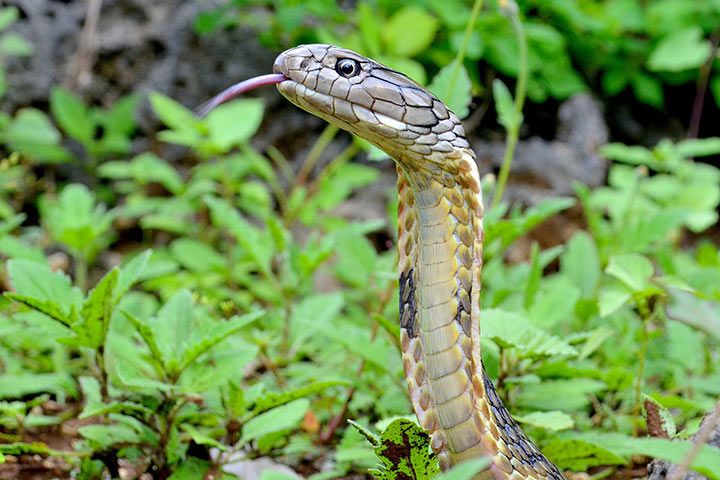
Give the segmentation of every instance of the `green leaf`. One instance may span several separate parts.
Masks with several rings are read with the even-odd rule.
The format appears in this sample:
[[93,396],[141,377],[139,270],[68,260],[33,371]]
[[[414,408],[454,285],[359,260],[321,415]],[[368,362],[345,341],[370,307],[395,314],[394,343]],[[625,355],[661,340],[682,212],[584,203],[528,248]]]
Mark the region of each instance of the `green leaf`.
[[454,60],[454,61],[442,68],[433,79],[428,88],[432,92],[442,101],[461,119],[467,117],[469,110],[469,106],[472,100],[472,84],[465,65]]
[[[15,443],[0,444],[0,454],[17,456],[22,455],[37,455],[48,456],[54,453],[46,444],[39,442],[28,443],[20,442]],[[0,464],[2,464],[2,457],[0,457]]]
[[[650,424],[654,419],[660,420],[660,426],[662,430],[669,438],[674,438],[678,432],[672,415],[668,409],[651,397],[647,395],[643,395],[643,404],[645,415],[646,423]],[[657,434],[657,431],[652,433]]]
[[0,39],[0,52],[8,56],[28,56],[32,54],[33,50],[32,44],[23,37],[14,33],[5,33]]
[[433,477],[436,480],[471,480],[475,478],[477,474],[485,469],[491,464],[491,460],[488,458],[478,458],[464,461],[461,463],[456,465],[449,470]]
[[16,293],[25,299],[33,298],[39,301],[54,304],[61,310],[65,319],[69,321],[72,317],[71,313],[73,309],[79,310],[83,296],[80,290],[73,286],[69,277],[61,271],[54,272],[47,266],[33,261],[18,259],[12,259],[7,262],[7,267],[11,284]]
[[201,336],[195,341],[189,344],[183,352],[178,371],[182,371],[195,361],[199,357],[233,334],[242,329],[259,318],[265,315],[265,310],[256,310],[256,311],[235,317],[214,327],[212,332],[200,332],[205,334],[205,336]]
[[0,398],[21,398],[28,395],[47,392],[60,395],[66,394],[74,397],[77,393],[73,379],[68,375],[63,373],[19,374],[4,373],[0,378]]
[[652,71],[660,71],[677,72],[690,69],[698,68],[708,60],[711,52],[711,46],[709,41],[703,38],[703,30],[698,26],[694,26],[675,31],[664,37],[650,54],[647,62],[648,68]]
[[208,273],[214,271],[223,271],[227,269],[227,259],[207,244],[191,238],[184,237],[176,240],[170,245],[170,249],[177,261],[181,263],[185,268],[198,273]]
[[31,108],[24,108],[19,110],[15,117],[5,130],[2,136],[5,142],[9,144],[11,149],[38,159],[50,162],[65,162],[71,158],[67,152],[60,147],[61,135],[49,120],[45,113],[39,110]]
[[654,270],[652,263],[644,256],[637,254],[622,254],[611,257],[605,271],[609,275],[618,279],[633,292],[643,291],[647,286],[648,281],[653,274]]
[[57,303],[47,300],[40,300],[34,297],[7,292],[3,294],[8,298],[22,304],[43,314],[57,321],[66,326],[70,326],[75,320],[73,317],[65,313]]
[[500,79],[495,79],[492,84],[493,96],[498,117],[498,121],[506,130],[510,130],[520,123],[511,93]]
[[93,349],[97,349],[104,344],[115,304],[115,298],[114,293],[118,278],[119,272],[117,268],[106,274],[89,294],[83,305],[80,314],[80,321],[72,325],[72,329],[78,335],[78,345],[85,346]]
[[209,131],[210,141],[222,152],[228,151],[232,146],[245,144],[257,131],[263,116],[263,105],[261,101],[256,99],[240,99],[221,105],[211,111],[208,115],[206,121]]
[[50,100],[50,107],[54,117],[67,134],[82,143],[87,145],[92,142],[95,129],[95,125],[87,108],[82,101],[70,93],[60,88],[54,88],[51,93]]
[[121,267],[115,290],[115,299],[116,304],[124,294],[128,292],[133,285],[141,278],[144,271],[153,252],[152,250],[145,250],[145,251],[137,255]]
[[599,312],[601,317],[605,317],[615,312],[625,305],[632,297],[632,292],[622,285],[611,285],[602,288],[599,294],[598,301]]
[[153,92],[149,96],[152,107],[156,114],[165,125],[175,130],[182,131],[186,131],[190,130],[197,131],[201,122],[192,112],[174,100],[167,97],[161,94]]
[[515,348],[520,356],[529,357],[576,356],[578,351],[561,339],[550,334],[533,325],[518,313],[496,309],[488,309],[482,312],[482,324],[481,333],[482,337],[491,339],[503,348]]
[[603,447],[601,443],[588,442],[580,439],[554,438],[544,445],[543,452],[548,458],[560,468],[580,472],[584,472],[592,467],[604,465],[622,465],[627,463],[623,457]]
[[560,410],[566,412],[582,410],[590,404],[590,395],[606,390],[606,384],[600,381],[586,378],[574,378],[565,380],[546,380],[541,383],[524,385],[522,390],[517,399],[517,406],[541,410]]
[[0,9],[0,31],[2,31],[15,22],[19,17],[19,9],[14,6],[8,6]]
[[373,473],[376,477],[388,480],[401,479],[413,479],[417,480],[433,478],[439,471],[438,465],[436,460],[429,450],[429,436],[422,428],[412,421],[404,419],[399,419],[392,422],[383,432],[380,437],[380,443],[374,449],[377,456],[380,461],[380,469],[378,473]]
[[309,400],[302,398],[270,410],[248,421],[244,426],[241,440],[241,444],[247,443],[272,433],[288,430],[295,428],[299,425],[310,406]]
[[516,415],[515,418],[518,422],[552,431],[558,431],[572,428],[574,426],[574,422],[571,416],[561,411],[539,411],[520,416]]
[[301,398],[307,397],[324,391],[330,388],[338,386],[350,386],[350,383],[339,381],[325,381],[323,382],[316,382],[290,391],[278,393],[279,392],[270,392],[255,400],[249,411],[246,415],[244,419],[246,421],[272,409],[286,404]]
[[688,139],[680,141],[674,145],[675,147],[682,156],[686,158],[691,158],[716,155],[720,153],[720,137],[708,137],[710,138],[694,139]]
[[420,53],[430,46],[435,37],[438,26],[438,20],[419,6],[406,6],[395,13],[383,26],[382,33],[387,49],[391,54],[408,57],[412,57]]
[[[684,440],[669,440],[657,438],[635,438],[619,433],[606,433],[596,431],[574,434],[579,439],[599,444],[619,455],[629,457],[633,455],[644,455],[655,458],[669,461],[676,464],[680,463],[685,459],[688,452],[693,446],[692,442]],[[692,469],[704,475],[713,480],[720,480],[720,448],[708,445],[704,445],[691,465]]]
[[561,270],[575,286],[579,287],[582,298],[594,298],[599,281],[601,273],[599,256],[596,244],[592,236],[582,230],[578,230],[573,236],[568,243],[565,252],[560,258]]

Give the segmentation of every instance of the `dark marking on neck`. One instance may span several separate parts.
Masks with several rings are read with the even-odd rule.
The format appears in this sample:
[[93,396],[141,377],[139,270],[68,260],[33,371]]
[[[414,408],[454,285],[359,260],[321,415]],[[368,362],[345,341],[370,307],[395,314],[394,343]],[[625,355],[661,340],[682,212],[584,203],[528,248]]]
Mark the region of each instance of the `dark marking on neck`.
[[399,315],[401,328],[405,328],[410,338],[415,338],[418,334],[416,327],[416,317],[417,311],[415,303],[415,292],[414,269],[410,269],[407,273],[401,272],[399,280]]

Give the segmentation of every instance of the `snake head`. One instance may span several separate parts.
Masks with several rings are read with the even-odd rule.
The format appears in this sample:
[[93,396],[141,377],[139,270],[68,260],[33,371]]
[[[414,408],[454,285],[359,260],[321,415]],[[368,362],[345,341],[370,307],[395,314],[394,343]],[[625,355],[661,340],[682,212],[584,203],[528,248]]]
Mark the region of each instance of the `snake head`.
[[335,125],[370,141],[401,163],[405,160],[421,160],[421,156],[439,162],[451,147],[468,147],[458,117],[430,92],[410,78],[379,63],[346,49],[324,44],[310,44],[292,48],[280,54],[274,62],[273,72],[287,78],[276,85],[280,93],[301,108]]
[[263,85],[275,84],[282,95],[301,108],[341,128],[364,138],[383,150],[401,165],[415,166],[432,165],[435,171],[443,166],[457,149],[469,149],[462,127],[456,115],[430,92],[407,76],[349,50],[325,44],[309,44],[292,48],[280,54],[274,62],[273,73],[239,82],[219,94],[197,110],[202,116],[216,106],[240,94]]

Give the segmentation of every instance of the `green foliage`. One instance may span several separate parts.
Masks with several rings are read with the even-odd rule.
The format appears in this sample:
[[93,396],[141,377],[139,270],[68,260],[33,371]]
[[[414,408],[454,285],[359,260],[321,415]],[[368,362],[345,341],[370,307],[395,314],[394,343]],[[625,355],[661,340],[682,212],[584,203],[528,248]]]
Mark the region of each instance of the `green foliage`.
[[[527,94],[533,102],[542,102],[549,98],[562,99],[596,85],[611,98],[629,89],[639,102],[658,108],[664,106],[666,89],[677,85],[694,86],[699,69],[711,59],[710,36],[720,21],[720,9],[714,1],[686,2],[679,0],[658,0],[645,6],[640,0],[547,1],[521,0],[517,2],[527,32],[529,73]],[[451,62],[462,48],[466,21],[470,16],[469,2],[440,0],[391,2],[383,0],[360,1],[354,9],[345,10],[324,0],[304,2],[304,13],[294,1],[272,2],[273,15],[263,11],[270,3],[235,0],[197,19],[196,29],[205,34],[229,25],[249,26],[257,30],[264,44],[280,49],[303,43],[321,42],[338,44],[379,59],[422,83]],[[487,2],[491,5],[483,11],[473,28],[464,52],[465,65],[470,73],[475,95],[485,91],[476,68],[478,63],[509,77],[517,77],[520,71],[518,40],[506,15],[508,7],[496,8],[501,2]],[[716,61],[710,83],[716,102],[720,106],[720,74]]]
[[[316,478],[357,476],[369,470],[379,478],[470,478],[488,463],[470,461],[440,475],[425,433],[413,422],[398,350],[396,253],[384,243],[394,235],[396,219],[364,221],[343,219],[338,210],[354,193],[379,179],[376,168],[350,161],[359,149],[354,142],[323,166],[317,161],[337,132],[329,127],[303,160],[296,176],[278,150],[257,151],[249,144],[264,117],[261,101],[244,99],[221,106],[202,119],[170,98],[151,93],[149,103],[163,127],[152,150],[130,156],[139,96],[130,95],[108,108],[91,107],[69,92],[56,88],[49,99],[50,112],[25,107],[0,119],[0,143],[9,156],[0,163],[0,279],[5,291],[0,303],[0,455],[62,456],[79,478],[100,478],[123,464],[137,465],[138,474],[160,472],[166,478],[199,478],[239,456],[277,458],[288,464],[332,465]],[[609,144],[600,151],[611,162],[607,186],[593,190],[577,185],[577,198],[550,198],[526,209],[500,202],[486,210],[481,325],[483,361],[507,406],[543,451],[563,469],[620,468],[641,456],[680,460],[689,436],[720,393],[717,356],[720,339],[720,251],[705,233],[718,225],[719,169],[693,159],[720,154],[720,138],[659,142],[654,148]],[[239,23],[268,28],[263,38],[285,47],[300,41],[330,41],[363,51],[425,83],[463,117],[473,95],[490,95],[479,73],[500,74],[491,87],[500,126],[517,133],[524,118],[510,80],[521,72],[519,36],[505,8],[491,4],[464,35],[471,9],[465,1],[361,2],[347,11],[325,0],[273,3],[274,15],[262,15],[268,1],[246,15],[245,2],[233,2],[198,19],[199,30]],[[640,101],[660,107],[666,87],[694,83],[718,15],[707,3],[661,0],[641,9],[635,0],[518,2],[528,46],[528,93],[530,100],[561,99],[599,82],[608,96],[631,88]],[[527,261],[509,262],[522,242],[547,220],[571,208],[582,212],[587,229],[574,231],[565,245],[544,249],[531,241]],[[70,453],[58,452],[32,440],[69,420],[82,420]],[[651,398],[663,414],[673,441],[646,438],[642,406]],[[718,470],[716,449],[706,447],[692,467],[712,478]],[[162,144],[185,147],[188,155],[177,161],[166,158]],[[13,8],[0,10],[0,33],[18,16]],[[1,33],[0,48],[23,54],[22,45]],[[379,429],[345,428],[343,416]],[[712,68],[709,88],[719,96],[717,69]]]

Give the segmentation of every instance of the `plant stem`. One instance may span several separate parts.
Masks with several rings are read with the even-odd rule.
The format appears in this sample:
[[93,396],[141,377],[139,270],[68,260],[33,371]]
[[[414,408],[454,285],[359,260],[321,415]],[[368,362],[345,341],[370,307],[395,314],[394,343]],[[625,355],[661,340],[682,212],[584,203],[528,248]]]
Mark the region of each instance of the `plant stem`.
[[507,10],[510,15],[517,39],[519,47],[519,67],[517,83],[516,83],[514,104],[515,108],[515,122],[508,130],[506,140],[506,147],[502,165],[498,177],[497,185],[492,198],[491,208],[497,206],[501,201],[509,175],[511,165],[518,140],[520,127],[522,123],[522,113],[527,90],[528,70],[528,62],[527,39],[524,27],[519,17],[517,6],[513,0]]
[[86,292],[88,269],[88,263],[85,257],[84,253],[80,252],[75,256],[74,267],[75,281],[76,285],[80,288],[82,292]]
[[334,125],[328,124],[318,138],[308,154],[296,177],[295,183],[295,187],[305,184],[310,174],[323,153],[340,129]]
[[468,44],[469,44],[470,38],[483,4],[483,0],[475,0],[471,13],[466,25],[461,46],[454,60],[454,65],[448,85],[446,93],[446,98],[454,90],[460,71],[460,67],[464,60]]

